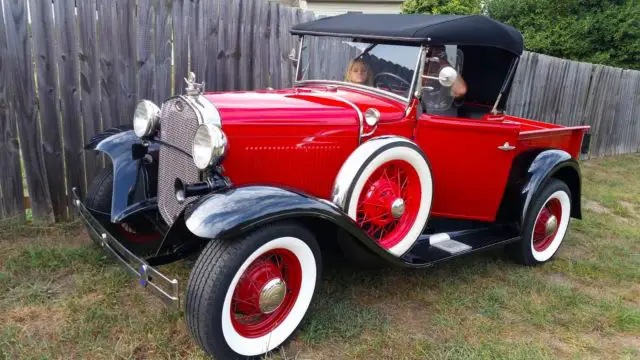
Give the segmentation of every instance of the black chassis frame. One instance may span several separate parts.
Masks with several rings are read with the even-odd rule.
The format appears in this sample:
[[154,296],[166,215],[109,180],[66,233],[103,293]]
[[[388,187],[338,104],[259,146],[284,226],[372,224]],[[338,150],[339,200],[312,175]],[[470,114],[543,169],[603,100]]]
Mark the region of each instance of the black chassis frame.
[[[572,193],[572,217],[580,218],[581,175],[578,163],[565,151],[550,149],[542,149],[523,153],[515,158],[495,223],[471,222],[432,218],[425,228],[426,232],[407,253],[398,258],[380,247],[344,212],[332,202],[307,195],[291,189],[267,186],[230,187],[206,194],[191,202],[170,228],[163,229],[164,237],[156,252],[151,257],[141,258],[125,249],[116,238],[99,225],[98,217],[116,223],[127,221],[138,216],[158,216],[156,196],[159,141],[139,139],[128,126],[108,130],[96,136],[85,146],[85,150],[95,150],[105,153],[111,160],[114,171],[113,203],[110,215],[85,208],[76,192],[74,201],[93,239],[124,264],[140,281],[143,286],[154,285],[159,280],[166,286],[153,291],[169,303],[178,303],[177,282],[167,278],[151,267],[176,261],[198,252],[209,240],[233,238],[269,223],[285,220],[297,220],[326,229],[328,225],[351,241],[340,241],[340,247],[350,255],[369,263],[373,259],[404,267],[425,267],[451,258],[520,240],[520,227],[533,197],[552,178],[557,178],[567,183]],[[465,251],[449,253],[430,244],[430,237],[436,233],[446,233],[451,239],[469,245]],[[171,291],[165,291],[168,285]]]

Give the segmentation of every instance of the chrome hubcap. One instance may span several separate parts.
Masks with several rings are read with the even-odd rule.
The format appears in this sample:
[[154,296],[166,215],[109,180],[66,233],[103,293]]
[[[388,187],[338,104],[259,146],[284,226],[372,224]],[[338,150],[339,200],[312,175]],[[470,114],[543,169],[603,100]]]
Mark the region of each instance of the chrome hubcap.
[[401,198],[396,198],[398,199],[394,200],[391,206],[391,213],[393,217],[397,219],[401,217],[404,213],[405,209],[405,203],[403,199]]
[[551,235],[557,230],[558,226],[558,221],[556,216],[552,214],[546,222],[545,227],[545,236],[549,236]]
[[259,301],[259,307],[261,312],[267,314],[274,312],[283,302],[286,294],[286,285],[283,279],[279,278],[274,278],[265,284],[265,285],[260,292]]

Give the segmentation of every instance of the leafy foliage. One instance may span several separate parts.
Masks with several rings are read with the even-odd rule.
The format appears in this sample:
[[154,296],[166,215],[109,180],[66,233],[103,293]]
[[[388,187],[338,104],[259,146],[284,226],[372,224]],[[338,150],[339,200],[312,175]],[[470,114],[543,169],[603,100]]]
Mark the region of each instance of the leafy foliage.
[[522,31],[525,39],[525,45],[528,50],[565,58],[622,67],[640,69],[640,7],[635,0],[562,0],[493,0],[488,3],[487,10],[491,17],[509,24]]
[[640,7],[636,0],[459,0],[407,0],[403,6],[403,13],[459,14],[485,14],[499,21],[512,25],[523,33],[527,50],[559,57],[575,60],[627,68],[640,69]]
[[402,10],[405,13],[419,13],[442,14],[476,14],[481,12],[481,0],[408,0],[403,3]]

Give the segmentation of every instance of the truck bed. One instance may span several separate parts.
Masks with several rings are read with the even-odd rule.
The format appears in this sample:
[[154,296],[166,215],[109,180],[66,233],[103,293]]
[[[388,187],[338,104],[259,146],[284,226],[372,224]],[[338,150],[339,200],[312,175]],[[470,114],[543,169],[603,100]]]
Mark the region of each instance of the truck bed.
[[568,152],[572,157],[577,159],[581,152],[586,152],[585,150],[588,146],[588,140],[583,148],[583,139],[591,126],[565,126],[556,124],[541,122],[509,115],[485,115],[486,120],[500,121],[518,125],[520,128],[517,147],[519,153],[530,149],[539,148],[552,148],[561,149]]

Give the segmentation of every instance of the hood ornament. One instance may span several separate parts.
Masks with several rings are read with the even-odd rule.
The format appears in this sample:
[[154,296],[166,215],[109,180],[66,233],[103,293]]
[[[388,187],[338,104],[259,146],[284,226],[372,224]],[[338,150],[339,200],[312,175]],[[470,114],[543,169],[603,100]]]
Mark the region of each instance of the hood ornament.
[[198,83],[196,82],[195,73],[193,72],[189,72],[188,77],[184,79],[187,86],[185,89],[186,95],[193,96],[197,96],[202,94],[204,90],[204,82],[202,83]]

